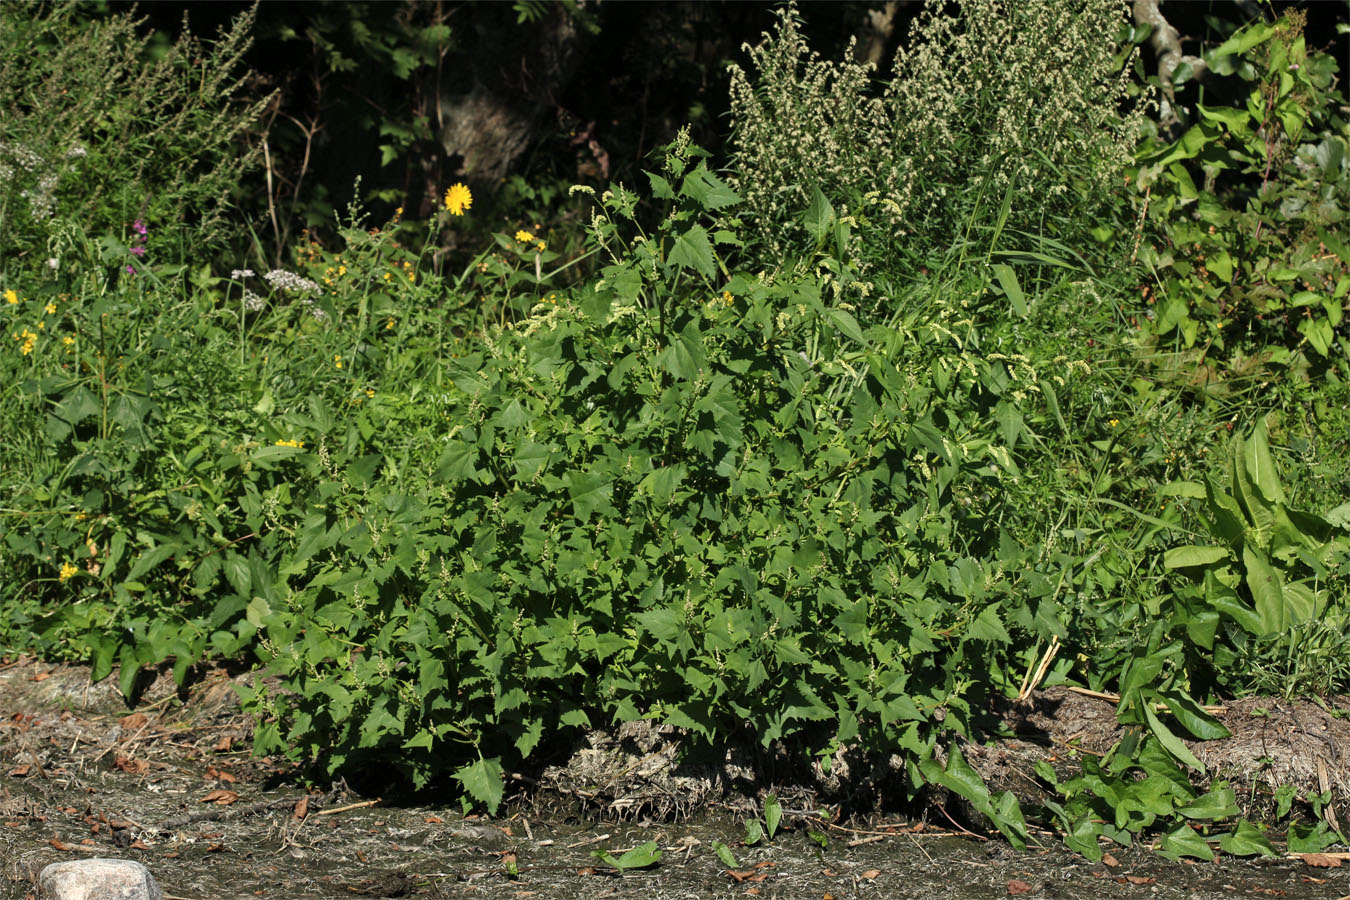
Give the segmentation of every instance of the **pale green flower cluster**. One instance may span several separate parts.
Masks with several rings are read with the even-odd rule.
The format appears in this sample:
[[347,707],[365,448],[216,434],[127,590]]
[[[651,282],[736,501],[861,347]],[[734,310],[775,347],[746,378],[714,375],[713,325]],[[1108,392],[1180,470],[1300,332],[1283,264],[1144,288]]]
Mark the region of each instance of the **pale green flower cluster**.
[[775,251],[801,233],[793,224],[810,204],[812,187],[818,187],[844,214],[856,208],[897,232],[931,238],[948,235],[972,197],[997,209],[1011,188],[1011,228],[1040,222],[1077,196],[1102,196],[1121,179],[1143,120],[1143,105],[1128,98],[1129,58],[1119,54],[1127,10],[1124,2],[1044,0],[961,0],[954,15],[946,2],[928,0],[906,43],[896,54],[885,90],[874,90],[874,66],[852,62],[852,46],[843,62],[827,61],[809,50],[791,5],[781,13],[778,29],[749,51],[751,74],[733,65],[731,73],[736,186]]

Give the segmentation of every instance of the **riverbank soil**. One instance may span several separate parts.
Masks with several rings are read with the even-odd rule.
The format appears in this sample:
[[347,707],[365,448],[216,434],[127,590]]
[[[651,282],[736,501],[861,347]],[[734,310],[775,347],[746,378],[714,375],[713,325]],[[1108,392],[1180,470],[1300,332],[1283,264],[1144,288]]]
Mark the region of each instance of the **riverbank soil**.
[[[498,819],[466,817],[431,794],[396,801],[360,794],[343,784],[306,787],[284,761],[250,757],[251,723],[241,715],[233,686],[243,675],[213,672],[182,693],[163,677],[149,686],[133,711],[116,691],[116,678],[90,685],[87,670],[12,659],[0,668],[0,900],[32,897],[37,872],[48,863],[90,856],[134,859],[148,866],[168,898],[228,900],[258,897],[698,898],[1075,898],[1079,897],[1220,900],[1234,897],[1350,898],[1350,858],[1170,862],[1142,847],[1114,851],[1101,863],[1088,863],[1043,834],[1045,848],[1019,853],[999,840],[967,833],[959,812],[949,822],[937,806],[913,821],[883,812],[824,822],[818,813],[884,790],[894,773],[889,763],[842,756],[829,769],[775,785],[787,814],[776,838],[746,847],[744,820],[758,805],[764,759],[732,754],[716,766],[683,763],[677,731],[635,726],[591,736],[566,764],[512,782],[515,797]],[[1345,700],[1322,706],[1269,700],[1234,704],[1222,714],[1234,737],[1193,747],[1205,762],[1242,785],[1254,816],[1278,778],[1314,791],[1326,781],[1346,818],[1348,737]],[[1054,688],[1002,713],[1014,736],[989,747],[968,746],[965,754],[990,783],[1032,799],[1030,765],[1043,758],[1064,766],[1079,754],[1105,751],[1116,738],[1110,702]],[[620,872],[604,860],[653,841],[663,855],[654,866]],[[735,859],[731,867],[713,849],[719,841]]]

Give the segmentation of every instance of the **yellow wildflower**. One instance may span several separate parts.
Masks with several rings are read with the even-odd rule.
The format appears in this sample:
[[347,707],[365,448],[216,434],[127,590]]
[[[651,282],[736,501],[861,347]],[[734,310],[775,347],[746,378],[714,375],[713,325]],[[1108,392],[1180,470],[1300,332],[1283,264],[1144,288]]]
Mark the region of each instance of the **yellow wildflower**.
[[517,241],[523,243],[529,243],[534,241],[535,237],[531,232],[524,230],[518,230],[514,236]]
[[333,356],[335,367],[338,369],[343,369],[343,364],[341,354],[337,354]]
[[281,446],[295,448],[303,448],[304,444],[303,441],[287,439],[280,439],[274,442],[276,446]]
[[63,345],[70,346],[75,344],[75,339],[72,335],[68,335],[63,338]]
[[545,241],[539,240],[536,245],[537,252],[541,253],[545,251],[547,246]]
[[367,398],[373,398],[375,395],[375,390],[372,388],[367,388],[365,393]]
[[53,315],[57,312],[57,308],[54,302],[48,302],[44,309],[45,313],[49,315]]
[[385,326],[385,330],[392,330],[395,325],[395,320],[391,317],[387,322]]
[[19,300],[17,293],[12,289],[7,289],[4,293],[5,299],[8,304],[13,305],[18,304]]
[[59,574],[59,580],[63,583],[78,573],[78,568],[73,563],[66,561],[61,566]]
[[456,216],[462,216],[465,210],[469,209],[472,204],[472,196],[469,188],[461,183],[456,183],[447,190],[444,200],[446,209]]

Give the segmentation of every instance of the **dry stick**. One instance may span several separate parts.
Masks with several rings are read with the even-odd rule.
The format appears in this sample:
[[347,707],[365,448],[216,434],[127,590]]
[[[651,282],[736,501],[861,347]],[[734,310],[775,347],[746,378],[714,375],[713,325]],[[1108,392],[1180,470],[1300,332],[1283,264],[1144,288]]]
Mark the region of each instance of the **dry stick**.
[[933,863],[933,859],[920,842],[916,841],[914,833],[907,833],[910,838],[915,845],[931,863]]
[[567,845],[566,849],[575,849],[585,846],[592,845],[611,838],[612,834],[606,833],[599,836],[572,844]]
[[874,834],[869,836],[856,839],[846,843],[846,847],[852,848],[881,841],[891,835],[883,834]]
[[364,801],[330,809],[323,809],[310,813],[310,815],[319,816],[333,815],[361,808],[373,806],[381,802],[383,798],[375,798],[374,800]]
[[[1104,700],[1115,704],[1119,703],[1121,699],[1120,695],[1110,693],[1094,691],[1076,686],[1066,686],[1067,690],[1081,695]],[[1210,705],[1200,707],[1213,716],[1227,711],[1227,707],[1220,705]],[[1155,709],[1165,709],[1167,704],[1155,704]]]

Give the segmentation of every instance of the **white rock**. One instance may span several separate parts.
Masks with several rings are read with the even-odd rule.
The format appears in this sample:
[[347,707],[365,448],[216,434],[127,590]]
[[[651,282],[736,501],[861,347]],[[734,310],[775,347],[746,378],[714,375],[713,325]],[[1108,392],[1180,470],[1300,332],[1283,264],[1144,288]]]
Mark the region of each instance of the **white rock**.
[[90,858],[51,864],[43,868],[38,878],[38,895],[41,900],[162,900],[162,893],[148,869],[138,862],[127,860]]

